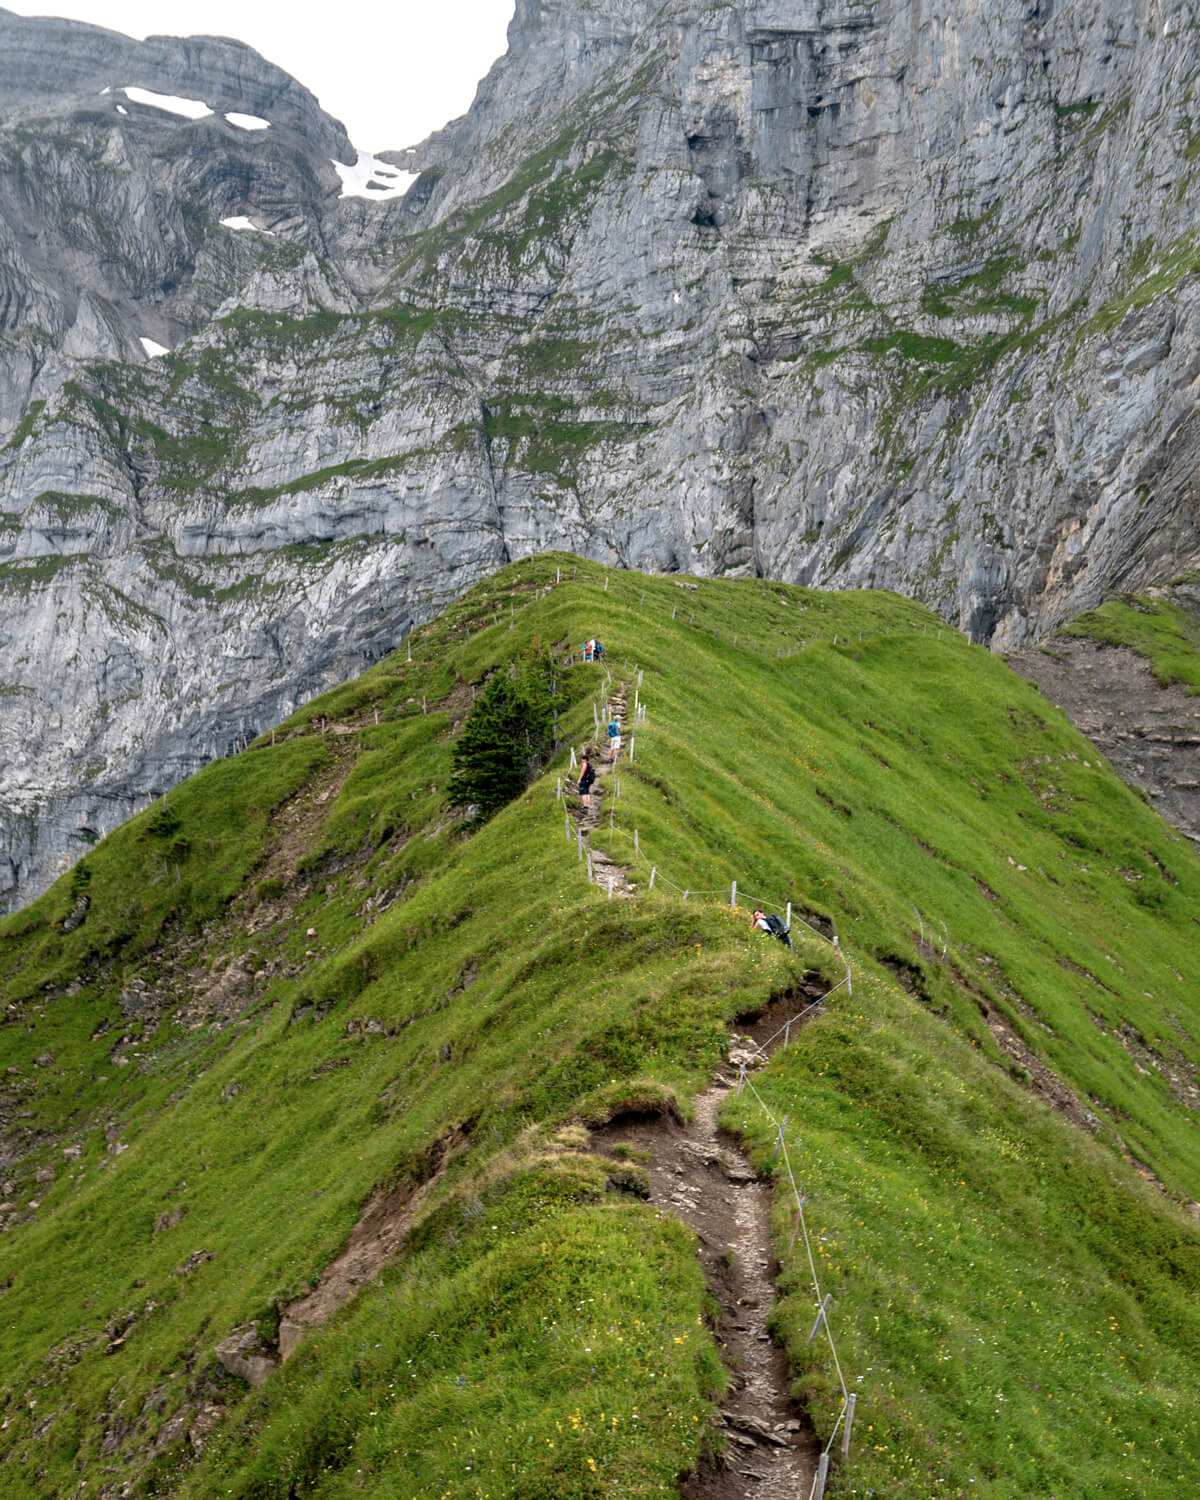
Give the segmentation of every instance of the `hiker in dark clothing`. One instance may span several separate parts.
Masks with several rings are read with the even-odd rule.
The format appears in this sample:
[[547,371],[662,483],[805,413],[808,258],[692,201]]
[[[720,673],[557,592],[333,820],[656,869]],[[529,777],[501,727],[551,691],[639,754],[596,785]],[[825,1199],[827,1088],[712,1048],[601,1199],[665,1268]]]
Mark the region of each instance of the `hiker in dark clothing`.
[[780,918],[773,914],[768,916],[761,909],[755,909],[751,916],[752,925],[757,929],[777,938],[790,949],[792,946],[788,929]]
[[589,749],[584,748],[577,788],[583,808],[590,808],[590,790],[595,778],[595,771],[591,761],[591,753]]

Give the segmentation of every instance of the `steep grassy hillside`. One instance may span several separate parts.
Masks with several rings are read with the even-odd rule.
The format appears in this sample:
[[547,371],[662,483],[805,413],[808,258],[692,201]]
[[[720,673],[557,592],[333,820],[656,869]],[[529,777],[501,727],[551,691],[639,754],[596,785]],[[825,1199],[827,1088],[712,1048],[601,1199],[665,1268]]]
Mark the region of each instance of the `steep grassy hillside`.
[[[716,1436],[708,1418],[723,1377],[691,1235],[644,1198],[640,1164],[594,1154],[585,1127],[630,1109],[686,1111],[727,1050],[731,1028],[807,976],[837,986],[846,972],[827,937],[837,931],[853,979],[728,1108],[767,1173],[781,1174],[775,1119],[783,1115],[845,1380],[859,1397],[849,1460],[835,1467],[829,1492],[913,1497],[1186,1493],[1200,1485],[1200,1428],[1192,1396],[1200,1363],[1200,1227],[1186,1211],[1200,1180],[1197,854],[1136,798],[1036,690],[912,603],[880,594],[822,595],[772,584],[640,578],[554,555],[509,566],[357,682],[314,702],[238,758],[214,765],[100,844],[37,904],[0,925],[3,1027],[0,1486],[13,1495],[347,1496],[638,1497],[668,1493]],[[589,883],[557,784],[604,704],[605,667],[563,664],[557,760],[523,797],[474,832],[444,806],[454,735],[487,675],[539,643],[565,655],[592,632],[606,642],[609,670],[647,710],[591,841],[623,862],[635,892],[622,900]],[[778,1333],[823,1442],[843,1399],[828,1343],[812,1342],[812,1269],[780,1192]],[[748,900],[795,906],[796,951],[755,936],[729,901],[733,881]],[[241,1335],[248,1385],[215,1356],[218,1343]],[[338,1255],[349,1242],[385,1262],[378,1276]]]

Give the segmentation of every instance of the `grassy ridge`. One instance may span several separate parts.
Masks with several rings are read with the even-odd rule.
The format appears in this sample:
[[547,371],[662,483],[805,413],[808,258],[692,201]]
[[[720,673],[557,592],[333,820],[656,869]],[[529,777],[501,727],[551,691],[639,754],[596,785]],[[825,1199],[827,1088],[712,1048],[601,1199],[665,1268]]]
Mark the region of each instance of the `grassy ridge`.
[[[1199,1065],[1191,926],[1200,880],[1194,853],[1131,795],[1036,691],[911,603],[877,594],[821,595],[757,581],[680,587],[554,556],[516,564],[472,592],[395,657],[303,710],[244,755],[211,768],[90,852],[82,870],[0,928],[6,1059],[15,1067],[8,1130],[24,1153],[0,1250],[3,1476],[13,1493],[54,1495],[132,1474],[147,1493],[651,1496],[696,1458],[719,1375],[703,1324],[704,1300],[687,1235],[629,1193],[637,1179],[589,1156],[571,1122],[650,1098],[685,1103],[716,1066],[733,1016],[758,1006],[801,965],[842,972],[815,933],[789,958],[714,899],[675,895],[738,886],[836,927],[856,964],[855,990],[762,1077],[763,1095],[803,1124],[792,1151],[816,1198],[846,1364],[861,1398],[844,1492],[1105,1495],[1195,1482],[1196,1435],[1174,1405],[1196,1367],[1200,1235],[1172,1202],[1196,1182],[1197,1134],[1179,1093]],[[452,736],[484,674],[538,640],[563,645],[598,631],[627,682],[638,664],[649,717],[596,838],[633,864],[640,895],[611,903],[583,880],[555,793],[556,767],[471,838],[443,810]],[[265,1332],[336,1254],[373,1187],[428,1179],[440,1140],[460,1126],[468,1143],[435,1175],[411,1235],[382,1277],[253,1394],[213,1363],[214,1344],[253,1317]],[[786,1257],[778,1323],[821,1429],[836,1407],[797,1266]],[[577,667],[562,678],[563,744],[589,736],[599,669]],[[1029,1093],[1038,1060],[1054,1069],[1092,1119],[1090,1133],[1071,1126]],[[82,927],[60,931],[82,890],[91,901]],[[997,1041],[998,1020],[1021,1040],[1019,1059]]]

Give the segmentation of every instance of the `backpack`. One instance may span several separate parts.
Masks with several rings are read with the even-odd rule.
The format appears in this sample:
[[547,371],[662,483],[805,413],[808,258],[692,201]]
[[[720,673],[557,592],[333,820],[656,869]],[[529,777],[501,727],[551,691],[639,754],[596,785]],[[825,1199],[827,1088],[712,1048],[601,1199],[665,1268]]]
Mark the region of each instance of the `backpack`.
[[595,771],[590,762],[581,776],[579,781],[579,785],[582,791],[586,792],[591,786],[595,779]]
[[781,941],[790,946],[790,940],[788,930],[781,918],[774,914],[766,915],[765,921],[770,933]]

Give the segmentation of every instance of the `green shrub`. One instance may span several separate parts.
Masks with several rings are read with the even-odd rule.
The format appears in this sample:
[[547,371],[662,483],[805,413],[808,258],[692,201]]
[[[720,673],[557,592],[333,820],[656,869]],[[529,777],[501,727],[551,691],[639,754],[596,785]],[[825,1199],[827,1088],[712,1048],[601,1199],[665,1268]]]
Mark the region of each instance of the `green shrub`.
[[533,647],[524,658],[498,670],[474,705],[453,751],[453,771],[448,791],[450,806],[476,806],[478,819],[485,819],[516,798],[534,779],[548,760],[554,745],[554,717],[558,693],[557,670],[545,647]]

